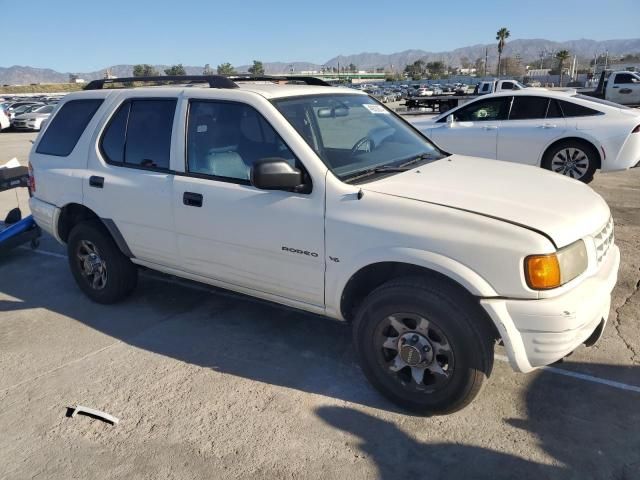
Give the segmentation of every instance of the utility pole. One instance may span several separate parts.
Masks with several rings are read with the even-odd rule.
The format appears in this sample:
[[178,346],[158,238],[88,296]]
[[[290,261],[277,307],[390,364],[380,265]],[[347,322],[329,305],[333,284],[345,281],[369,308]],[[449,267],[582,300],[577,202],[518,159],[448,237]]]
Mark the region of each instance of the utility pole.
[[488,76],[487,75],[487,71],[488,53],[488,47],[486,47],[485,50],[485,54],[484,71],[484,77]]

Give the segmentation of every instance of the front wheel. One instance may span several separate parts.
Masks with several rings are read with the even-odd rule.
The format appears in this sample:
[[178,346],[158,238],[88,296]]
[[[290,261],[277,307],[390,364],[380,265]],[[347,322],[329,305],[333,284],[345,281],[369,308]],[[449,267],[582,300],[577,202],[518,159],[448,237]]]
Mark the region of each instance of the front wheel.
[[367,297],[359,311],[353,326],[355,347],[362,368],[369,381],[385,396],[403,408],[420,413],[452,413],[465,407],[477,396],[493,365],[493,337],[482,324],[476,309],[453,289],[440,283],[436,288],[421,278],[408,278],[391,281],[379,287]]
[[546,169],[586,183],[591,182],[597,168],[598,160],[598,153],[596,149],[587,143],[572,140],[568,140],[559,143],[548,150],[545,154],[542,163],[542,167]]

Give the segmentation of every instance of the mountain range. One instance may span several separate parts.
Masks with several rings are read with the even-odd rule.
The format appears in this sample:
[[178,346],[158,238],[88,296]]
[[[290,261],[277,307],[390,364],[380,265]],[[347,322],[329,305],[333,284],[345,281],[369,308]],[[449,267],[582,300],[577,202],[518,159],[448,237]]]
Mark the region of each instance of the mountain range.
[[[497,52],[496,43],[469,46],[443,52],[433,52],[417,49],[388,54],[376,53],[363,53],[347,55],[339,55],[321,64],[301,61],[293,62],[263,62],[266,74],[275,74],[319,70],[324,66],[332,67],[347,66],[352,63],[360,69],[367,70],[377,68],[382,68],[399,71],[403,70],[406,65],[420,59],[427,61],[444,61],[447,65],[459,66],[464,58],[473,63],[478,58],[484,59],[486,49],[488,53],[488,65],[497,64]],[[591,59],[597,54],[609,53],[611,57],[640,53],[640,38],[599,41],[584,39],[560,42],[543,39],[517,39],[508,41],[503,53],[503,57],[519,55],[524,63],[531,62],[535,63],[543,54],[549,55],[560,50],[565,49],[583,61]],[[0,84],[63,83],[68,81],[70,73],[74,73],[86,80],[102,78],[107,68],[117,77],[132,76],[133,65],[115,65],[94,72],[60,72],[47,68],[38,68],[16,65],[9,67],[0,67]],[[201,74],[204,66],[184,66],[188,74]],[[235,67],[238,72],[246,72],[250,65],[240,65]],[[168,65],[155,65],[156,69],[162,72]]]

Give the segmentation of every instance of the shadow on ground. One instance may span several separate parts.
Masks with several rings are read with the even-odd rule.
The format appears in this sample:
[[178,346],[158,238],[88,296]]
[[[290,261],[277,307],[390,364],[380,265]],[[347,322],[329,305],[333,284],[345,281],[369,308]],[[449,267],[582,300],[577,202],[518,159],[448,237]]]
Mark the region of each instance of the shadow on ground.
[[[361,451],[376,463],[380,479],[417,478],[490,479],[555,479],[566,480],[599,479],[640,480],[640,407],[638,394],[595,385],[542,371],[524,392],[526,404],[526,419],[504,419],[505,423],[534,435],[541,450],[553,459],[553,465],[531,461],[521,457],[486,448],[452,443],[421,443],[394,424],[352,408],[331,406],[318,408],[316,413],[327,424],[357,437]],[[640,367],[622,367],[599,365],[601,371],[607,371],[613,379],[620,370],[629,370],[637,379],[640,375]],[[479,417],[475,428],[482,429],[483,419]]]
[[[351,345],[350,330],[347,325],[213,289],[203,288],[195,289],[167,282],[165,277],[150,274],[144,275],[134,296],[122,304],[111,306],[94,305],[78,290],[63,259],[39,257],[28,251],[19,251],[0,260],[0,291],[10,297],[0,302],[0,311],[16,311],[35,308],[58,313],[133,346],[182,361],[249,379],[327,396],[389,411],[397,410],[372,390],[357,367]],[[316,413],[330,426],[352,433],[360,439],[360,447],[377,465],[381,478],[472,478],[571,479],[593,478],[640,479],[640,395],[543,372],[536,375],[525,392],[526,419],[505,419],[509,426],[528,431],[538,439],[539,447],[554,459],[554,465],[539,464],[516,456],[473,446],[443,443],[420,443],[391,423],[350,408],[322,407]],[[614,379],[640,378],[640,368],[598,365],[598,374]],[[468,428],[483,429],[482,417]],[[573,363],[573,369],[580,369],[581,365]]]

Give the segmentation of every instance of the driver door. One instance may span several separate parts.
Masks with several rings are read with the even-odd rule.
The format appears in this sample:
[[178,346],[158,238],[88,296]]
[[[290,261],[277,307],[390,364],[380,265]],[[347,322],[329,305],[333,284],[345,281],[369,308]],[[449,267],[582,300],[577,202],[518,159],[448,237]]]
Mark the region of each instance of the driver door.
[[293,152],[274,129],[254,107],[243,103],[192,98],[189,102],[186,144],[185,173],[175,177],[173,199],[179,256],[183,270],[246,290],[255,295],[268,294],[323,308],[324,302],[324,177],[312,179],[311,191],[301,192],[259,190],[250,184],[249,177],[253,163],[264,158],[282,158],[298,168],[305,169]]
[[438,146],[451,153],[497,159],[497,146],[498,132],[503,122],[507,117],[512,97],[496,97],[481,99],[466,105],[452,113],[454,121],[448,122],[446,117],[437,122],[432,131],[432,138]]

